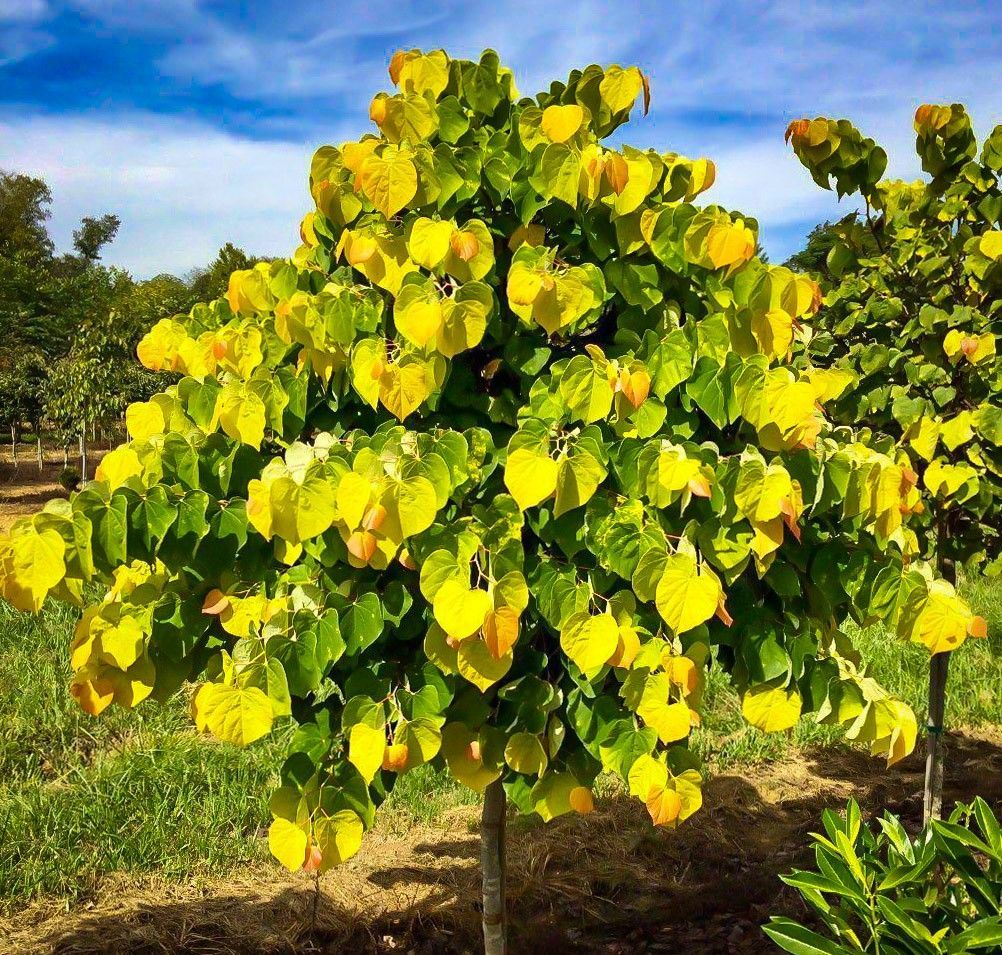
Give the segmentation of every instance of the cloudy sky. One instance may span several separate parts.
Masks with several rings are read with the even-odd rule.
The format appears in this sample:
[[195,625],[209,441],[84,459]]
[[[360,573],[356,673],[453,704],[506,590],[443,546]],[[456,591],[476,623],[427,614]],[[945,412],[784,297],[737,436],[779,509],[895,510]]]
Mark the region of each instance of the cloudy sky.
[[324,142],[342,142],[372,128],[366,114],[372,94],[389,86],[385,65],[396,48],[443,47],[454,55],[472,56],[488,45],[498,50],[527,95],[588,62],[638,64],[652,77],[652,113],[628,126],[623,137],[634,144],[713,158],[719,168],[714,200],[759,218],[764,244],[775,261],[797,248],[812,224],[836,212],[834,198],[817,189],[782,143],[786,122],[801,115],[847,115],[888,149],[891,175],[917,175],[910,118],[919,102],[965,102],[982,134],[1002,120],[1002,5],[997,0],[939,3],[928,0],[793,2],[634,0],[437,0],[326,0],[0,0],[0,167],[44,176],[55,196],[51,230],[63,248],[82,214],[119,213],[124,227],[104,259],[142,276],[204,264],[225,240],[258,254],[287,254],[295,245],[298,219],[308,206],[306,171],[311,150]]

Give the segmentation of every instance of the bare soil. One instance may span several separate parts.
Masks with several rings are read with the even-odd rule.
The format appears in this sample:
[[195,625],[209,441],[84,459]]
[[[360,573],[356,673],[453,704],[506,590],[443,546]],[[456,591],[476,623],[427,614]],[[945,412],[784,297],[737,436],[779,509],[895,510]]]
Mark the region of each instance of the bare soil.
[[[19,445],[17,464],[13,463],[9,446],[0,451],[0,533],[5,533],[18,518],[30,515],[41,509],[48,500],[58,497],[66,498],[68,494],[59,483],[59,477],[64,468],[62,451],[43,449],[43,469],[39,469],[34,444]],[[102,450],[92,449],[88,453],[88,468],[91,473],[106,452]],[[68,465],[79,470],[79,457],[71,454]]]
[[[509,827],[509,898],[512,953],[666,953],[746,955],[776,951],[758,929],[770,914],[805,915],[797,896],[776,878],[795,865],[809,864],[808,835],[819,828],[821,811],[855,797],[869,813],[891,809],[917,830],[921,817],[922,756],[918,753],[890,771],[863,753],[837,749],[793,756],[781,762],[717,775],[705,787],[705,808],[677,831],[653,830],[642,805],[626,798],[608,800],[589,816],[563,818],[547,826],[515,821]],[[49,901],[32,905],[0,928],[0,952],[80,955],[102,953],[183,953],[196,955],[405,952],[426,955],[479,951],[477,813],[471,806],[448,813],[436,827],[415,829],[402,836],[369,833],[360,856],[316,882],[262,865],[237,877],[172,886],[118,875],[107,878],[94,899],[70,911]],[[948,803],[979,793],[997,807],[1002,801],[1002,732],[982,730],[950,735],[946,789]]]

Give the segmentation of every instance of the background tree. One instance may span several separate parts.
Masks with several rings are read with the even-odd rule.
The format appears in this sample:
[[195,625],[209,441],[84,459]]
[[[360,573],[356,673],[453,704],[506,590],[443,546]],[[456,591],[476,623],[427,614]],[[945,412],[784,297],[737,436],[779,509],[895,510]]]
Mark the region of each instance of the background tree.
[[266,259],[247,255],[243,250],[227,242],[219,251],[215,259],[206,267],[194,270],[188,277],[187,283],[192,293],[192,303],[209,301],[222,297],[226,292],[230,276],[234,271],[248,269]]
[[964,639],[973,615],[951,588],[901,557],[909,538],[902,520],[917,499],[909,470],[827,422],[817,405],[839,392],[838,375],[796,372],[786,360],[791,340],[818,303],[813,281],[755,258],[755,221],[693,201],[714,179],[711,162],[601,144],[649,94],[639,69],[591,66],[525,100],[492,50],[475,62],[412,51],[394,56],[389,72],[400,92],[376,96],[369,111],[381,134],[316,152],[310,186],[317,208],[302,221],[303,244],[292,258],[233,273],[226,297],[157,324],[138,346],[145,366],[184,377],[125,413],[131,440],[105,457],[91,486],[18,524],[0,544],[0,590],[15,606],[36,610],[49,595],[82,601],[85,582],[103,581],[107,595],[85,610],[71,647],[72,692],[88,712],[167,696],[192,679],[195,724],[228,741],[248,745],[290,715],[298,723],[272,804],[271,849],[289,869],[323,870],[353,855],[398,776],[431,761],[485,796],[483,826],[485,948],[504,950],[503,824],[506,805],[544,818],[591,810],[597,774],[616,772],[658,825],[677,826],[702,804],[700,764],[688,745],[709,666],[721,666],[742,693],[744,717],[767,732],[790,729],[804,712],[837,724],[893,763],[914,745],[915,716],[868,677],[839,621],[885,619],[916,640]]
[[787,267],[799,272],[817,273],[827,279],[831,278],[828,268],[827,259],[832,248],[838,241],[838,231],[841,226],[847,226],[854,222],[857,214],[853,212],[838,224],[826,221],[815,226],[808,235],[804,248],[790,257],[786,262]]
[[[886,437],[887,451],[904,456],[921,481],[926,515],[918,528],[925,553],[935,553],[942,575],[953,584],[957,562],[969,566],[997,560],[1001,549],[999,496],[1002,491],[1002,408],[997,401],[1002,368],[996,349],[995,331],[1000,317],[1002,277],[1002,190],[1002,125],[990,134],[979,153],[970,120],[962,106],[920,106],[915,115],[916,149],[928,178],[911,183],[882,180],[887,155],[846,120],[797,120],[786,132],[796,154],[820,186],[863,198],[866,213],[849,216],[823,234],[831,244],[823,270],[830,279],[821,316],[823,331],[810,342],[808,359],[851,376],[855,383],[830,406],[840,421],[865,425]],[[950,640],[938,643],[931,663],[926,801],[926,820],[940,814],[942,781],[942,730]]]
[[93,264],[100,258],[102,248],[114,240],[118,232],[121,223],[119,217],[113,214],[106,214],[99,217],[84,217],[81,222],[81,226],[73,232],[73,245],[78,256],[88,265]]

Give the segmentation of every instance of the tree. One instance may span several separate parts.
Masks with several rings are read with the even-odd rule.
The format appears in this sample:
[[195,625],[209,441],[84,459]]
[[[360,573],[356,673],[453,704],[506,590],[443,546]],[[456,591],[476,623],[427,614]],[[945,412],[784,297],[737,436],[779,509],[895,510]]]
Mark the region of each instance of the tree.
[[44,409],[42,395],[47,382],[48,369],[40,355],[30,354],[19,355],[19,361],[6,368],[0,368],[0,421],[10,430],[13,465],[17,467],[17,446],[23,422],[28,422],[34,431],[37,439],[39,470],[43,467],[40,432]]
[[798,272],[817,273],[827,279],[830,278],[827,266],[827,256],[838,240],[838,229],[840,225],[849,224],[856,219],[856,212],[851,214],[838,224],[827,221],[815,226],[808,235],[804,248],[790,257],[786,262],[786,266]]
[[99,217],[83,217],[80,228],[73,232],[73,245],[79,257],[87,264],[93,264],[100,258],[101,250],[105,245],[113,241],[117,234],[121,223],[119,217],[113,214],[106,214]]
[[[999,498],[1002,489],[1002,410],[998,398],[1002,365],[996,353],[995,329],[1000,317],[1002,278],[1002,189],[1002,126],[996,127],[979,152],[971,124],[963,106],[923,106],[915,114],[916,148],[928,179],[908,183],[882,180],[887,155],[846,120],[806,119],[793,122],[786,133],[796,154],[821,187],[862,197],[866,214],[850,216],[824,233],[830,244],[824,270],[830,278],[821,318],[823,330],[810,344],[808,359],[830,365],[856,383],[829,406],[839,421],[865,425],[886,438],[886,451],[901,456],[921,479],[925,516],[917,528],[923,552],[935,555],[942,576],[953,585],[956,565],[976,566],[991,560],[995,569],[1001,548]],[[943,763],[941,740],[948,661],[955,642],[944,638],[932,644],[925,820],[940,816]]]
[[213,300],[224,295],[228,287],[229,277],[234,271],[247,269],[267,260],[257,257],[249,256],[241,249],[227,242],[219,251],[216,257],[207,267],[194,270],[187,279],[193,298],[193,302]]
[[[903,562],[906,516],[918,498],[907,469],[828,423],[817,405],[838,393],[838,375],[796,372],[785,360],[792,334],[819,302],[815,282],[755,258],[755,221],[693,201],[714,178],[711,162],[601,144],[649,94],[639,69],[590,66],[529,101],[491,50],[474,62],[414,50],[394,56],[389,72],[400,92],[375,97],[370,112],[381,134],[316,152],[309,182],[317,208],[304,218],[295,256],[233,273],[226,297],[157,324],[137,349],[145,366],[184,377],[125,414],[131,440],[105,457],[91,486],[15,527],[0,545],[0,591],[15,606],[37,610],[48,595],[81,599],[85,581],[109,584],[108,595],[85,610],[72,644],[73,693],[87,712],[166,697],[191,680],[196,726],[236,744],[252,744],[286,716],[298,723],[272,804],[271,850],[289,869],[325,870],[353,854],[399,775],[431,761],[485,796],[482,836],[485,948],[505,949],[503,836],[506,806],[547,819],[593,808],[593,781],[602,770],[618,774],[659,825],[677,826],[702,804],[699,762],[688,746],[709,665],[722,667],[741,692],[746,719],[766,731],[788,730],[803,713],[847,726],[849,735],[894,762],[914,746],[914,714],[868,677],[839,621],[919,621],[904,632],[924,641],[938,626],[963,640],[973,616],[959,596]],[[889,600],[915,574],[928,585]]]
[[52,201],[51,191],[43,180],[26,175],[13,173],[0,170],[0,258],[22,257],[31,260],[46,259],[52,256],[53,244],[48,234],[46,222],[50,216],[48,207]]

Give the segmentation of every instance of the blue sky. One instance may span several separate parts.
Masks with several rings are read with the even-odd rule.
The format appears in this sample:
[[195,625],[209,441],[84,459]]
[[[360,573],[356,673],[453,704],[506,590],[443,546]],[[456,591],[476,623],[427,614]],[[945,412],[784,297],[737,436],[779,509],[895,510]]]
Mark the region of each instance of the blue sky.
[[627,142],[713,158],[719,167],[713,200],[759,217],[765,246],[775,260],[795,250],[813,223],[837,212],[833,197],[818,191],[781,141],[790,118],[819,114],[848,116],[889,150],[893,175],[917,175],[910,116],[920,102],[966,102],[982,134],[1002,120],[1002,2],[801,2],[594,0],[575,2],[351,0],[0,0],[0,167],[43,175],[54,189],[53,233],[64,248],[80,215],[113,211],[123,218],[122,232],[104,258],[141,276],[202,265],[228,239],[258,254],[287,254],[295,246],[298,219],[307,208],[306,171],[311,150],[324,142],[339,142],[368,131],[367,104],[376,91],[389,87],[385,63],[396,48],[443,47],[455,55],[472,55],[491,45],[516,72],[519,89],[528,95],[587,63],[637,63],[652,77],[652,111],[623,131]]

